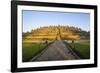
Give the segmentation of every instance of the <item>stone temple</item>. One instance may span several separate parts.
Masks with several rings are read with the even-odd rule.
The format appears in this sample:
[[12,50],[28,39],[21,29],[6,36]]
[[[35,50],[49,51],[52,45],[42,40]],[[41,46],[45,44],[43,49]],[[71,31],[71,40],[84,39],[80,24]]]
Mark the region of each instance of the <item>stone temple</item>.
[[76,40],[80,39],[79,33],[80,29],[75,27],[63,26],[50,26],[46,27],[42,27],[35,29],[30,32],[29,33],[27,36],[23,37],[25,43],[26,42],[31,42],[42,41],[46,40],[50,41],[55,40]]

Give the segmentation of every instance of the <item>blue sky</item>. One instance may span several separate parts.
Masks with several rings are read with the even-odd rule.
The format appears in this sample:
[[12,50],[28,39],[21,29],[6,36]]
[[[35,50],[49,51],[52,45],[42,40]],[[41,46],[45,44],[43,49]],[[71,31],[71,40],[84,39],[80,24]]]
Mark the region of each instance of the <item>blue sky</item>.
[[22,19],[23,25],[23,32],[32,31],[30,30],[45,26],[56,25],[61,25],[68,26],[66,25],[78,27],[84,30],[89,31],[90,29],[90,14],[86,13],[82,13],[68,12],[52,12],[48,11],[50,12],[44,11],[34,11],[24,10],[22,11],[23,21]]

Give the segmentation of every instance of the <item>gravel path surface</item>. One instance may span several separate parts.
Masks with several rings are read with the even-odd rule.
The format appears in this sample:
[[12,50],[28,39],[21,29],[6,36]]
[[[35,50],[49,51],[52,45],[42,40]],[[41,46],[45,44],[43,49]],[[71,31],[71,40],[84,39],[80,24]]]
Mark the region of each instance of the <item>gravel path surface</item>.
[[77,56],[70,47],[66,45],[61,41],[55,41],[54,43],[49,46],[41,53],[37,56],[34,58],[30,60],[33,61],[50,61],[63,60],[72,60],[79,59],[81,58]]

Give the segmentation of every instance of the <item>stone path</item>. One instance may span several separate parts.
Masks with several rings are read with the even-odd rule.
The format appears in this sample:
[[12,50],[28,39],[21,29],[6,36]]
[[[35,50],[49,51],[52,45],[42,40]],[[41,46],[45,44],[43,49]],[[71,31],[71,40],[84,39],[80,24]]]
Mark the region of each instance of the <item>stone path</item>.
[[41,55],[34,57],[36,58],[31,59],[31,61],[50,61],[63,60],[71,60],[80,59],[80,57],[76,55],[70,47],[65,45],[62,41],[56,41],[52,44],[41,53],[39,54]]

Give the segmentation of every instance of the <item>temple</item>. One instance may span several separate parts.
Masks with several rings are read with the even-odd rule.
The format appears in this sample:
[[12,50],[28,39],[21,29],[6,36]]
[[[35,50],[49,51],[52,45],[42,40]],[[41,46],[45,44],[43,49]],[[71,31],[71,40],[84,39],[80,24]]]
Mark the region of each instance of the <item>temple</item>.
[[49,40],[47,41],[54,40],[73,40],[71,39],[76,40],[80,39],[80,35],[78,35],[78,33],[80,30],[81,29],[67,26],[49,26],[47,27],[41,27],[37,29],[31,31],[28,35],[23,38],[25,40],[23,41],[31,42],[38,41]]

